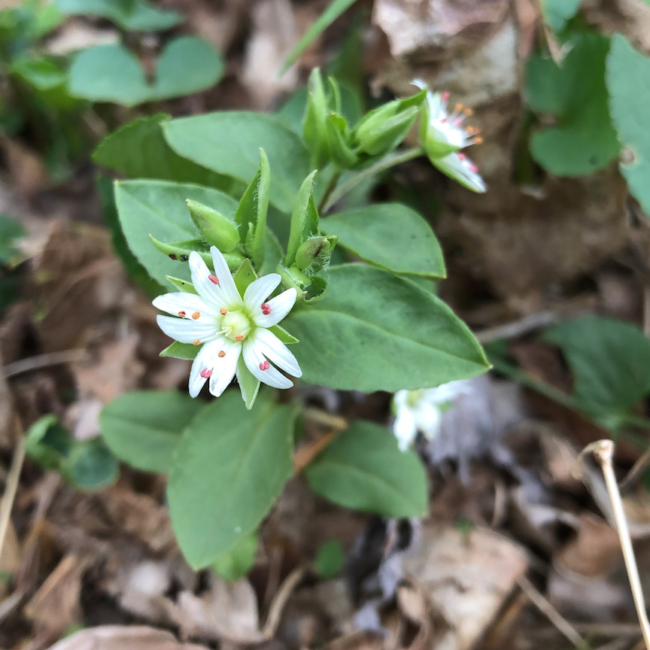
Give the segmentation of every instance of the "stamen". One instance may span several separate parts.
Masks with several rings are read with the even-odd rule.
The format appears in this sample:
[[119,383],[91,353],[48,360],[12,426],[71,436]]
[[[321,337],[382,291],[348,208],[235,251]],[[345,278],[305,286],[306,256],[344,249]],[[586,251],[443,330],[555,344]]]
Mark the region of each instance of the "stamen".
[[218,356],[220,358],[222,358],[226,356],[226,352],[224,350],[220,350],[222,351],[219,351]]
[[201,314],[199,311],[195,311],[192,315],[192,319],[196,320],[200,318]]
[[209,274],[209,279],[213,284],[217,285],[219,284],[219,280],[217,277],[217,276],[211,274],[210,276]]
[[243,340],[244,340],[245,336],[243,334],[239,334],[235,336],[235,341],[240,342]]
[[196,339],[193,341],[193,345],[197,346],[201,344],[201,341],[198,339]]
[[228,310],[224,307],[223,306],[220,310],[220,314],[222,315],[226,315]]
[[458,156],[459,160],[464,161],[466,159],[466,155],[464,153],[460,152],[459,151]]
[[181,318],[185,318],[187,314],[186,315],[186,311],[182,310],[181,309],[178,313],[178,316]]
[[260,370],[264,371],[269,369],[270,365],[268,361],[266,360],[265,360],[259,364],[259,366]]
[[200,374],[201,377],[206,379],[211,377],[213,373],[213,370],[209,369],[203,369]]
[[271,312],[271,308],[269,304],[267,303],[265,303],[261,305],[261,308],[263,315],[269,315]]
[[469,167],[470,171],[471,171],[474,173],[478,172],[478,166],[475,164],[470,164]]
[[469,107],[465,107],[463,112],[468,116],[469,116],[473,115],[474,111],[470,108]]
[[476,144],[480,144],[483,143],[483,138],[479,136],[476,136],[474,139],[474,143]]
[[463,106],[461,103],[457,103],[455,106],[455,110],[459,112],[463,111],[464,107]]
[[443,101],[447,101],[449,99],[450,93],[451,92],[446,91],[442,93],[442,97],[441,95]]

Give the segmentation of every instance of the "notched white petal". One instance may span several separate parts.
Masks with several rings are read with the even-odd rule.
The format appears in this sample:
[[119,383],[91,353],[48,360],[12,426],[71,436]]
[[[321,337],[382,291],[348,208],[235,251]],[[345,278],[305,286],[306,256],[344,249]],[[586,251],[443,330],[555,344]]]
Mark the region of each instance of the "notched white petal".
[[[255,344],[254,340],[248,340],[243,347],[243,356],[247,367],[250,371],[259,381],[275,388],[286,389],[293,386],[293,382],[280,373],[276,368],[268,363],[261,351]],[[261,368],[265,365],[265,369]]]
[[201,316],[206,317],[212,317],[217,314],[212,307],[204,302],[198,295],[181,292],[163,294],[155,298],[152,304],[159,310],[166,312],[175,316],[191,318],[193,314],[197,313]]
[[214,324],[197,321],[190,319],[184,319],[158,315],[157,322],[162,331],[168,336],[182,343],[203,343],[212,340],[216,337],[216,329]]
[[215,271],[215,275],[219,282],[219,286],[226,304],[224,305],[229,309],[233,309],[242,305],[243,302],[234,282],[233,278],[226,261],[221,252],[213,245],[210,250],[213,260]]
[[266,299],[277,287],[281,280],[281,276],[275,273],[271,273],[256,280],[247,287],[244,297],[244,305],[252,312],[255,308],[259,309]]
[[225,307],[225,299],[223,294],[216,281],[217,277],[211,273],[199,253],[192,251],[190,254],[189,263],[193,285],[203,300],[212,307],[216,314],[220,308]]
[[231,383],[235,375],[238,360],[241,353],[241,344],[231,342],[223,338],[224,343],[214,359],[213,375],[210,378],[210,391],[215,397],[219,397]]
[[251,310],[251,314],[256,325],[264,328],[268,328],[278,324],[284,319],[294,306],[297,294],[295,287],[285,291],[276,297],[267,302],[266,314],[259,306],[256,310]]
[[296,377],[301,377],[302,373],[301,369],[294,355],[280,339],[267,329],[259,328],[255,331],[254,339],[254,343],[261,353],[282,370]]

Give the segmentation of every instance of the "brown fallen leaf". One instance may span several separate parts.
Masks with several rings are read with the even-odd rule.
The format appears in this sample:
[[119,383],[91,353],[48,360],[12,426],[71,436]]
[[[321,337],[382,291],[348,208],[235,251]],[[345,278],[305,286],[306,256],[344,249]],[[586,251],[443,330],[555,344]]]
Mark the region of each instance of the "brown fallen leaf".
[[443,527],[430,524],[423,527],[421,541],[417,549],[404,557],[403,566],[407,574],[413,577],[422,588],[433,607],[447,622],[450,626],[436,645],[437,650],[470,650],[489,626],[500,609],[528,568],[528,562],[524,551],[512,541],[488,529],[477,527],[465,533],[451,526]]
[[48,650],[206,650],[205,646],[178,642],[171,633],[146,626],[102,626],[83,630],[51,646]]

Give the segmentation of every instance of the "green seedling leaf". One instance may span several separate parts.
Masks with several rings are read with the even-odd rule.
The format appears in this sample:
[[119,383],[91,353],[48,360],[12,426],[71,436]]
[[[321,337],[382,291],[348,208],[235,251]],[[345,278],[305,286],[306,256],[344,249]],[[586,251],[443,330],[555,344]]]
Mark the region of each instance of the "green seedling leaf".
[[533,135],[531,142],[531,151],[536,161],[549,171],[558,176],[577,176],[589,174],[606,167],[618,154],[620,146],[610,118],[607,92],[604,79],[606,55],[609,49],[609,39],[599,34],[581,33],[574,36],[571,41],[572,47],[560,66],[550,59],[536,55],[529,59],[526,70],[526,96],[532,108],[539,113],[549,113],[555,115],[557,122],[556,126],[541,130]]
[[635,50],[623,36],[615,34],[612,38],[612,43],[607,62],[607,84],[610,95],[610,108],[613,121],[621,141],[628,149],[628,156],[621,159],[620,169],[627,181],[630,191],[639,202],[646,215],[650,216],[650,136],[650,116],[647,111],[650,99],[650,59]]
[[129,107],[148,102],[182,96],[204,90],[216,84],[223,75],[224,66],[222,58],[208,42],[196,37],[183,36],[175,39],[168,44],[157,63],[155,77],[152,83],[148,83],[145,73],[136,57],[122,45],[100,45],[81,51],[74,60],[69,73],[69,92],[74,96],[92,101],[118,103]]
[[373,423],[356,421],[336,439],[304,470],[311,489],[318,494],[343,507],[370,512],[390,517],[408,517],[425,515],[428,508],[426,472],[416,454],[410,450],[405,452],[400,451],[396,440],[390,431]]
[[375,204],[364,208],[337,213],[324,219],[321,224],[321,230],[326,233],[337,236],[339,245],[366,261],[394,272],[439,278],[444,278],[446,273],[442,251],[435,235],[426,221],[416,212],[401,204]]
[[479,344],[468,329],[440,299],[410,282],[380,269],[358,264],[348,264],[330,268],[328,275],[329,288],[323,299],[307,307],[295,309],[283,323],[284,327],[301,341],[293,350],[302,369],[304,381],[339,389],[369,392],[380,390],[392,392],[405,388],[411,390],[428,387],[481,374],[489,367]]
[[204,407],[204,403],[177,392],[153,391],[135,391],[121,396],[105,406],[100,415],[100,428],[105,442],[115,455],[123,461],[140,470],[164,473],[169,473],[173,456],[179,444],[183,431]]
[[292,406],[278,406],[269,399],[259,398],[254,409],[248,412],[237,391],[229,391],[205,408],[186,429],[174,459],[168,489],[168,496],[173,527],[182,550],[190,565],[197,569],[210,565],[256,530],[293,472],[292,451],[293,428],[296,411]]

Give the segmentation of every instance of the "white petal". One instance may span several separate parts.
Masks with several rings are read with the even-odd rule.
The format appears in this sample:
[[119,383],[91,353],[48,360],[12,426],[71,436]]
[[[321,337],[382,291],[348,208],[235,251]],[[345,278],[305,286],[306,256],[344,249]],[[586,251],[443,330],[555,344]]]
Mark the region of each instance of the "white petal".
[[153,300],[153,304],[156,308],[178,317],[181,312],[185,312],[187,318],[191,318],[192,314],[199,313],[198,321],[206,323],[208,322],[213,323],[217,313],[212,307],[204,302],[199,295],[182,292],[170,293],[159,296]]
[[485,183],[480,175],[472,169],[472,163],[462,158],[455,152],[439,158],[430,158],[430,160],[438,169],[470,190],[481,193],[487,192]]
[[261,327],[266,328],[272,327],[282,321],[291,310],[295,303],[297,293],[295,287],[285,291],[276,297],[272,299],[267,303],[270,308],[270,314],[264,315],[261,310],[261,305],[254,309],[249,310],[255,324]]
[[207,380],[207,377],[202,377],[201,372],[212,368],[212,359],[218,352],[222,344],[222,339],[218,339],[210,342],[202,346],[197,356],[193,361],[189,380],[189,395],[194,398],[197,397]]
[[157,321],[159,326],[163,332],[172,338],[182,343],[192,343],[197,340],[203,343],[214,339],[217,335],[217,331],[214,323],[208,323],[187,319],[176,318],[165,316],[158,316]]
[[212,246],[210,249],[212,256],[215,270],[215,274],[219,280],[219,286],[226,304],[224,305],[229,309],[234,309],[243,305],[241,297],[237,289],[225,259],[221,253],[216,247]]
[[230,384],[235,376],[238,361],[242,347],[241,343],[230,341],[224,337],[222,340],[224,342],[220,351],[226,354],[220,358],[217,354],[213,359],[213,373],[210,379],[210,391],[214,396],[219,397]]
[[261,312],[261,306],[265,300],[277,287],[281,280],[281,276],[275,273],[271,273],[256,280],[247,287],[244,297],[244,303],[248,310],[252,312],[256,309]]
[[417,429],[421,431],[428,440],[432,440],[438,433],[440,428],[442,415],[440,409],[430,403],[425,402],[419,405],[415,415],[417,422]]
[[413,414],[409,408],[401,408],[399,410],[393,426],[393,432],[398,441],[398,445],[401,451],[406,451],[412,443],[417,434],[417,430]]
[[217,284],[213,283],[210,279],[211,273],[199,253],[192,251],[189,258],[189,263],[193,285],[203,300],[213,307],[215,314],[222,307],[224,307],[226,302],[223,293]]
[[254,342],[257,349],[274,364],[284,371],[296,377],[302,377],[302,372],[295,357],[289,350],[285,344],[280,341],[280,339],[267,329],[261,328],[257,328],[253,337]]
[[285,377],[275,368],[271,364],[267,370],[261,370],[260,365],[266,360],[261,351],[256,345],[254,340],[248,339],[243,346],[243,354],[246,365],[253,375],[262,382],[270,386],[283,389],[289,388],[294,385],[289,379]]

